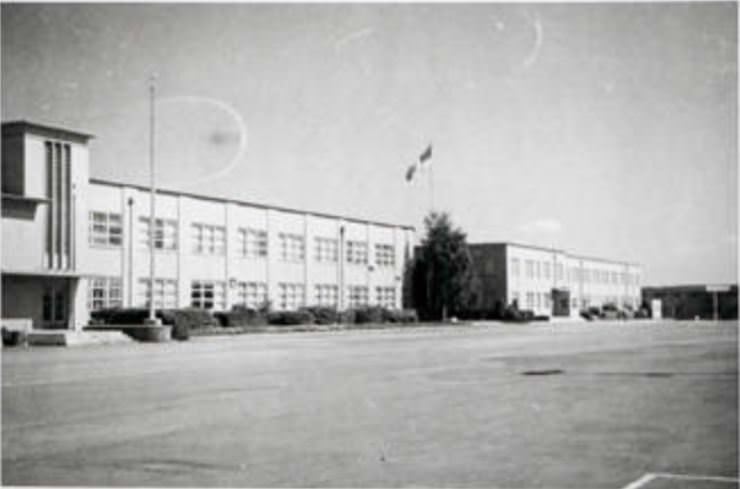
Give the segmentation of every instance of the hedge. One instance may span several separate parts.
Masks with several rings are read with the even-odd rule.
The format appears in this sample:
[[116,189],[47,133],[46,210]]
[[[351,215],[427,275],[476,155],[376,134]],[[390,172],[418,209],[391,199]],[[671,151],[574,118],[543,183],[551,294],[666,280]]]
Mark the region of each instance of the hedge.
[[214,316],[222,327],[234,327],[258,325],[265,325],[267,322],[265,315],[259,311],[250,308],[236,307],[230,311],[218,312],[214,313]]
[[[216,321],[209,311],[193,308],[185,308],[183,309],[168,309],[155,311],[155,316],[161,320],[162,324],[172,326],[172,338],[181,341],[189,339],[189,330],[216,325]],[[149,310],[145,308],[114,308],[112,309],[104,309],[91,312],[92,322],[114,325],[144,324],[149,317]]]
[[278,311],[267,313],[267,322],[271,325],[289,325],[312,324],[316,318],[307,310],[303,309],[304,310],[292,311]]

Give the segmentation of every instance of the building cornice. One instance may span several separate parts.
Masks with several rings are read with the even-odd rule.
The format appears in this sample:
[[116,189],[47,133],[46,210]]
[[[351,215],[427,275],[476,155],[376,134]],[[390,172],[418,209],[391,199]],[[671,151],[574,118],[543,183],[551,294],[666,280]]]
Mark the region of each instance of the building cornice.
[[55,139],[69,140],[81,143],[86,143],[95,136],[90,134],[74,130],[65,129],[48,125],[35,123],[23,120],[18,121],[10,121],[2,123],[2,133],[3,137],[11,137],[14,135],[18,135],[27,133],[34,134]]

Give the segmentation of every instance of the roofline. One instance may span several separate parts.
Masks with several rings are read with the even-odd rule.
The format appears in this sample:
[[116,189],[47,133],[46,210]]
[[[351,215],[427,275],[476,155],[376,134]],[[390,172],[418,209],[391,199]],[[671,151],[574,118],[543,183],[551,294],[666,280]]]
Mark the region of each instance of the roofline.
[[510,246],[531,249],[553,253],[560,253],[565,255],[570,258],[595,261],[606,262],[619,265],[623,265],[641,267],[641,264],[632,262],[615,260],[613,259],[601,258],[571,253],[562,249],[552,247],[550,248],[542,246],[525,244],[508,241],[499,241],[501,242],[479,243],[472,243],[468,246],[483,246],[487,245]]
[[[415,227],[410,225],[397,224],[381,221],[377,221],[344,216],[340,215],[267,204],[243,200],[211,196],[189,192],[179,191],[169,189],[157,188],[156,193],[161,194],[190,197],[196,199],[207,200],[224,203],[230,203],[249,206],[264,209],[271,209],[284,212],[303,214],[308,214],[317,217],[321,217],[335,219],[340,219],[350,222],[365,224],[370,224],[403,229],[415,231]],[[144,185],[119,182],[97,178],[90,178],[89,182],[93,184],[106,185],[120,187],[127,187],[148,192],[150,188]]]
[[737,288],[739,284],[735,283],[707,283],[699,284],[693,283],[695,284],[662,285],[646,285],[642,286],[642,290],[653,290],[657,289],[662,290],[679,290],[700,289],[705,292],[707,286],[726,286],[731,288],[729,289]]
[[42,124],[36,123],[24,120],[2,122],[2,132],[3,136],[10,135],[15,132],[28,132],[45,135],[49,137],[63,139],[70,139],[85,143],[94,138],[93,134]]

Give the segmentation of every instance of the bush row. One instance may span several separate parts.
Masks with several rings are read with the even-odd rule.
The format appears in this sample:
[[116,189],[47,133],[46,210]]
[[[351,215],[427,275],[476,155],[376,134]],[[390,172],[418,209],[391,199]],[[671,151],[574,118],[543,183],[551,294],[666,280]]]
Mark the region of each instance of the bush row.
[[[155,311],[155,317],[159,318],[164,325],[172,326],[172,338],[181,341],[189,339],[189,329],[214,326],[218,323],[208,311],[192,308],[182,309],[164,309]],[[110,309],[103,309],[91,312],[92,323],[99,324],[119,325],[144,324],[150,315],[147,308],[112,308]]]
[[263,314],[253,309],[237,308],[231,311],[214,313],[221,326],[228,327],[258,325],[284,325],[317,324],[322,325],[339,323],[350,324],[381,323],[410,323],[417,322],[418,318],[415,310],[394,310],[381,307],[372,306],[339,311],[330,307],[309,307],[300,309],[296,311],[275,311]]

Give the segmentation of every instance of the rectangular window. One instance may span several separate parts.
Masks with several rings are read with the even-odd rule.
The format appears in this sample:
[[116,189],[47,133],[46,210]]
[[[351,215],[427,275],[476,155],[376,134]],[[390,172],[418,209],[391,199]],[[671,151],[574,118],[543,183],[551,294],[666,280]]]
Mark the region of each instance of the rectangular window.
[[278,305],[281,310],[296,310],[304,306],[304,285],[300,283],[280,283],[278,286]]
[[534,276],[534,262],[531,260],[525,260],[525,274],[526,278],[533,278]]
[[534,308],[534,293],[532,292],[526,292],[526,309],[530,309],[530,310]]
[[218,310],[223,310],[226,308],[225,293],[225,282],[219,281],[213,281],[195,280],[191,282],[191,307],[209,310],[213,309]]
[[395,256],[394,249],[393,245],[387,244],[375,244],[375,261],[377,266],[382,267],[395,267]]
[[543,274],[545,279],[549,279],[551,275],[551,264],[548,262],[544,262],[543,265]]
[[535,274],[536,278],[540,278],[541,274],[541,265],[539,261],[536,261],[535,264]]
[[518,277],[520,273],[520,260],[517,258],[512,258],[511,261],[511,268],[512,276]]
[[348,288],[348,302],[349,307],[357,307],[364,306],[368,305],[368,286],[353,285],[349,285]]
[[618,276],[617,272],[611,272],[611,283],[616,284],[618,283]]
[[338,289],[337,285],[331,284],[318,284],[314,286],[315,294],[315,304],[321,306],[337,307],[338,303]]
[[237,304],[247,308],[257,309],[264,305],[267,300],[267,287],[265,282],[239,282],[237,285]]
[[396,291],[395,287],[391,286],[377,286],[376,289],[376,304],[383,307],[390,308],[396,308]]
[[355,241],[347,240],[347,262],[357,264],[367,264],[368,260],[368,250],[366,242],[359,241]]
[[261,258],[267,256],[268,243],[267,232],[264,230],[249,228],[240,228],[237,233],[237,237],[238,241],[237,246],[237,251],[240,256],[251,258]]
[[[173,279],[155,279],[154,296],[154,307],[159,309],[166,308],[176,308],[178,304],[177,281]],[[139,290],[138,303],[140,307],[149,307],[149,300],[150,294],[149,287],[150,283],[149,279],[143,278],[139,280]]]
[[122,219],[121,214],[93,211],[89,212],[89,243],[94,246],[106,246],[117,247],[122,245]]
[[562,280],[563,278],[563,273],[564,271],[563,264],[559,263],[557,264],[556,265],[556,276],[557,280]]
[[[178,241],[177,235],[178,225],[177,220],[155,218],[154,231],[154,248],[161,250],[176,250]],[[144,248],[149,248],[149,238],[150,226],[148,217],[140,217],[139,220],[141,243]]]
[[291,262],[299,262],[304,260],[305,253],[303,236],[297,234],[279,233],[278,237],[280,248],[280,256],[282,261]]
[[194,254],[217,255],[225,255],[225,227],[198,223],[192,223],[191,227],[193,247],[192,249]]
[[88,282],[88,293],[87,302],[88,310],[92,311],[107,308],[122,307],[122,285],[120,277],[91,277]]
[[551,299],[549,294],[547,293],[543,293],[542,295],[544,307],[547,309],[550,309],[551,307]]
[[318,262],[334,263],[338,261],[338,243],[337,239],[333,238],[315,237],[315,261]]

